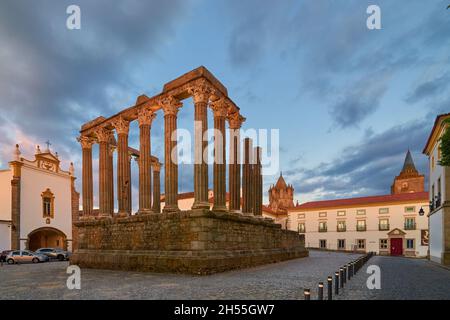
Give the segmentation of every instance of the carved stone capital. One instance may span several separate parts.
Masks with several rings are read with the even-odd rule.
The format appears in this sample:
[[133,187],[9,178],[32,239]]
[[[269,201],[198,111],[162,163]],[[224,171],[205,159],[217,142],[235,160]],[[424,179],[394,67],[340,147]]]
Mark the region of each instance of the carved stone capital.
[[228,115],[228,120],[230,129],[240,129],[242,125],[243,122],[247,119],[238,113],[234,113],[230,115]]
[[98,142],[104,142],[108,143],[110,140],[111,134],[112,134],[111,130],[109,130],[105,128],[101,127],[96,130],[95,133],[97,137]]
[[203,80],[194,85],[188,89],[188,93],[192,96],[194,103],[208,103],[210,99],[210,98],[214,93],[214,91],[212,87],[204,80]]
[[152,111],[148,109],[140,109],[138,113],[138,120],[139,126],[146,125],[151,125],[156,116],[156,114]]
[[94,142],[94,140],[90,137],[85,136],[81,136],[77,138],[77,140],[81,145],[83,150],[84,149],[91,149]]
[[163,110],[165,115],[174,115],[176,116],[179,110],[179,109],[182,105],[183,104],[172,96],[170,96],[164,98],[160,100],[159,104]]
[[161,167],[161,163],[153,163],[152,166],[153,166],[153,170],[157,172],[160,172]]
[[213,111],[214,117],[226,117],[228,113],[228,106],[227,102],[223,99],[220,99],[213,102],[212,102],[210,106]]
[[129,130],[129,121],[126,120],[121,117],[118,118],[111,123],[117,131],[117,134],[128,134]]

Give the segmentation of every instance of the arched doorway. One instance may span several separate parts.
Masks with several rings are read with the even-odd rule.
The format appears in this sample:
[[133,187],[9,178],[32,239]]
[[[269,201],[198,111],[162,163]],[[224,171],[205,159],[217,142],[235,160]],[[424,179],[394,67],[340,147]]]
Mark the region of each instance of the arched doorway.
[[67,238],[65,234],[61,231],[57,229],[48,227],[44,227],[35,230],[31,232],[28,236],[28,250],[34,251],[40,248],[48,247],[55,248],[60,248],[67,251]]

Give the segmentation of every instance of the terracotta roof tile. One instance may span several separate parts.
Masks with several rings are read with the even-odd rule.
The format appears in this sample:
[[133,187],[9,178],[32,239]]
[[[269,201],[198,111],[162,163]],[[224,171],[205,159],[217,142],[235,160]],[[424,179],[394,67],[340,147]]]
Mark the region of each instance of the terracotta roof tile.
[[315,201],[302,204],[294,208],[294,210],[298,210],[320,208],[340,207],[360,205],[367,205],[379,203],[392,202],[418,201],[428,201],[429,197],[428,192],[417,192],[415,193],[392,194],[388,195],[374,196],[352,198],[331,200]]

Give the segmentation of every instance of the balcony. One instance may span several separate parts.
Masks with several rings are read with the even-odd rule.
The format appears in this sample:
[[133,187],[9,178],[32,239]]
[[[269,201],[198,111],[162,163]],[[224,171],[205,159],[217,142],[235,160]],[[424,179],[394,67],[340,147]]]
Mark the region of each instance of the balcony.
[[356,228],[357,231],[360,232],[366,231],[367,229],[366,225],[357,225]]
[[337,232],[345,232],[346,230],[346,226],[338,226],[337,228]]
[[327,232],[327,227],[326,226],[322,227],[319,226],[319,227],[318,231],[321,232]]
[[379,224],[379,231],[388,231],[390,229],[389,224]]
[[416,225],[415,221],[414,223],[407,222],[409,223],[405,223],[404,226],[404,230],[416,230]]
[[441,195],[439,192],[438,195],[433,197],[435,198],[431,200],[430,203],[430,210],[431,212],[440,207],[442,203]]

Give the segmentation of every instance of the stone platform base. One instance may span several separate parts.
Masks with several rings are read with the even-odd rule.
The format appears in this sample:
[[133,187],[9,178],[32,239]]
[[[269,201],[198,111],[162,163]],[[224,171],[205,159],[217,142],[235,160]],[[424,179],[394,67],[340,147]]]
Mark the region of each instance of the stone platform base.
[[199,210],[172,213],[139,215],[122,218],[112,218],[74,222],[78,235],[78,247],[71,258],[71,263],[86,268],[197,274],[208,274],[308,256],[308,252],[304,246],[304,236],[292,231],[282,230],[280,225],[269,219],[232,213],[223,213]]

